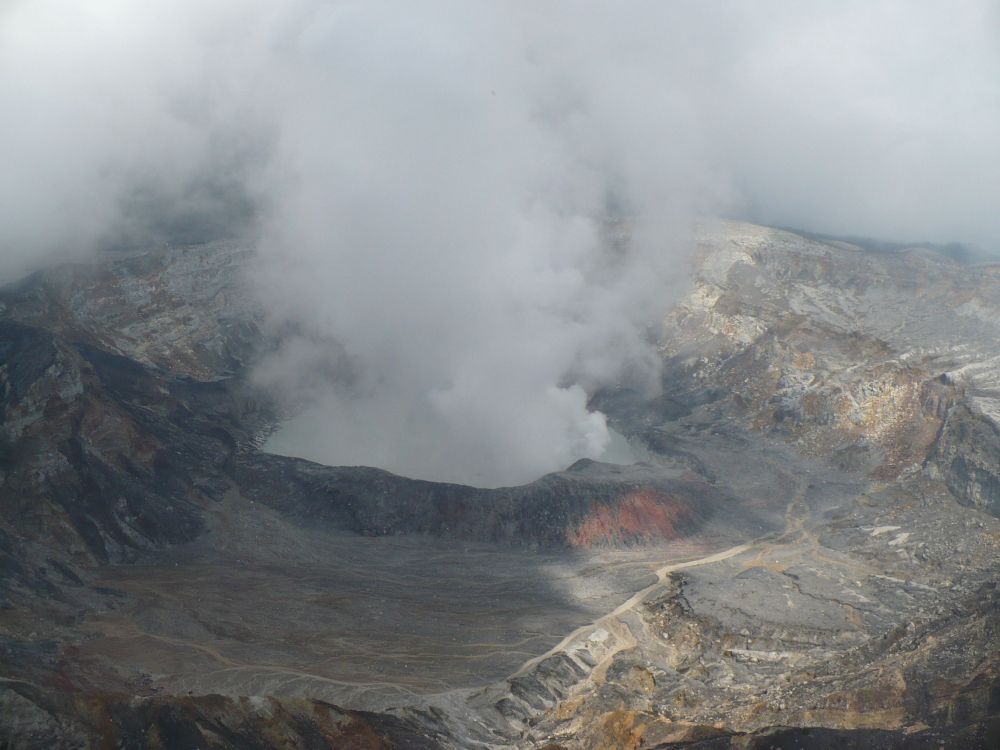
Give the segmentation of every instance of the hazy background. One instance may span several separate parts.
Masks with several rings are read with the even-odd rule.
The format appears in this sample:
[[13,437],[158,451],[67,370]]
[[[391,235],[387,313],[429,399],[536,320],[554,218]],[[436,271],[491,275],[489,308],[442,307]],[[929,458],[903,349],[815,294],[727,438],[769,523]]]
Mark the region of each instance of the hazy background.
[[998,3],[844,2],[316,2],[87,2],[7,0],[0,8],[0,129],[6,160],[0,175],[0,280],[9,280],[41,264],[106,248],[188,243],[238,235],[260,249],[252,281],[283,344],[256,372],[256,379],[304,413],[295,426],[322,461],[372,464],[419,476],[491,484],[522,481],[600,452],[609,440],[604,418],[585,406],[592,389],[615,382],[655,391],[658,377],[652,327],[683,285],[692,216],[718,213],[826,233],[975,244],[989,252],[1000,248],[1000,15]]

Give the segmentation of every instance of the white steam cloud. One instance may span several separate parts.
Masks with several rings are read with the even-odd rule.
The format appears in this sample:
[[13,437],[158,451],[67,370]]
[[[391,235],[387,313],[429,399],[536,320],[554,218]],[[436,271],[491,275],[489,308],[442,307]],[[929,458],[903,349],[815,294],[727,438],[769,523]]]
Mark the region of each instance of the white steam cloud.
[[[667,307],[683,220],[693,209],[685,194],[694,176],[688,143],[668,133],[675,113],[655,96],[655,82],[641,66],[606,55],[600,78],[579,73],[580,57],[551,37],[556,19],[455,3],[421,8],[365,4],[339,8],[311,19],[295,48],[295,91],[283,105],[282,137],[276,160],[294,175],[272,204],[263,239],[262,290],[275,314],[302,327],[309,342],[330,339],[338,346],[319,350],[293,338],[261,370],[262,379],[301,396],[300,377],[320,367],[314,357],[338,357],[294,427],[311,440],[308,456],[335,462],[376,464],[410,475],[491,484],[529,480],[583,456],[598,457],[609,439],[604,417],[587,409],[588,389],[626,377],[648,390],[656,387],[655,341],[646,332]],[[632,225],[630,241],[612,242],[626,216]]]
[[0,133],[9,156],[0,177],[0,279],[50,258],[108,243],[177,242],[239,232],[253,236],[261,255],[254,282],[283,345],[257,369],[258,380],[305,412],[296,423],[317,460],[378,465],[417,476],[492,484],[525,480],[602,450],[609,437],[603,416],[587,409],[588,393],[615,382],[655,391],[657,359],[651,329],[682,281],[690,221],[697,213],[724,212],[775,224],[901,240],[962,241],[1000,248],[1000,54],[998,12],[993,3],[795,2],[319,2],[32,2],[9,2],[0,12]]

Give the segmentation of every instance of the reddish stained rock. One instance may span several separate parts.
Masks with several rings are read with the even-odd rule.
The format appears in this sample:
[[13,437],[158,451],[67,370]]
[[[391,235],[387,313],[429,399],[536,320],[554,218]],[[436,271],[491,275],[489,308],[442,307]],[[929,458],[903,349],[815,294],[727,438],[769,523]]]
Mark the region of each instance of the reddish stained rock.
[[683,538],[701,519],[701,515],[689,498],[649,487],[627,492],[615,506],[604,503],[592,503],[588,513],[575,529],[567,529],[566,540],[573,547],[586,547],[633,543],[642,543]]

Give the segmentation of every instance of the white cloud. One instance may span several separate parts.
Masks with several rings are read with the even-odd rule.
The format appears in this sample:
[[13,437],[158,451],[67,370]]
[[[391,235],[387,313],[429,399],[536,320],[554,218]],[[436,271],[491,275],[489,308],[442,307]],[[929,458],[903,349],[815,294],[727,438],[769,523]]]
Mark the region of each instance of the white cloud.
[[[656,358],[647,334],[681,282],[689,219],[699,212],[727,212],[823,232],[999,245],[1000,52],[992,3],[850,2],[633,2],[288,2],[55,3],[14,2],[0,12],[0,132],[10,156],[0,178],[0,277],[119,237],[150,241],[246,229],[251,204],[261,260],[256,279],[275,326],[300,332],[258,375],[297,403],[311,402],[310,441],[327,460],[373,463],[418,475],[494,482],[523,480],[599,450],[608,437],[602,417],[586,410],[586,393],[622,379],[655,388]],[[628,248],[608,249],[606,218],[615,211],[628,216],[633,238]]]

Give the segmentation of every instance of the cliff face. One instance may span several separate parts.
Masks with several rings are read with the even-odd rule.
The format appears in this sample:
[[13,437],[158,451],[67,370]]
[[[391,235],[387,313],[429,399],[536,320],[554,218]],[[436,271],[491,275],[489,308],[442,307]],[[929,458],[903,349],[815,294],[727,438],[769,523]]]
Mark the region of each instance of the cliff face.
[[6,289],[0,301],[3,318],[45,329],[69,341],[82,342],[131,359],[144,366],[207,381],[239,372],[260,341],[259,316],[243,275],[252,253],[247,247],[229,242],[218,242],[196,247],[111,255],[102,263],[61,267],[42,271]]
[[968,267],[929,252],[876,253],[750,225],[714,223],[703,226],[690,293],[665,316],[662,333],[663,393],[652,401],[613,387],[592,397],[621,433],[645,445],[651,460],[627,468],[585,461],[521,487],[484,489],[412,480],[367,467],[328,467],[260,452],[258,436],[277,419],[267,397],[248,383],[249,365],[269,345],[241,273],[251,253],[230,243],[110,257],[94,265],[51,269],[0,292],[0,741],[15,747],[149,746],[260,747],[753,747],[795,742],[804,747],[993,747],[1000,713],[1000,556],[1000,381],[1000,273],[993,267]]
[[[847,244],[812,241],[787,232],[724,222],[705,225],[699,256],[695,260],[694,289],[665,319],[661,348],[668,367],[664,382],[673,401],[720,399],[729,421],[788,440],[803,454],[833,458],[863,468],[876,478],[893,479],[903,472],[938,464],[950,476],[949,486],[961,501],[996,508],[982,499],[989,467],[997,463],[990,458],[1000,409],[994,399],[997,386],[997,342],[1000,335],[1000,268],[993,266],[968,267],[929,252],[871,253]],[[967,464],[976,478],[959,479]]]
[[932,466],[943,479],[957,499],[964,504],[984,510],[995,516],[1000,516],[1000,428],[992,416],[964,404],[950,411],[932,456]]

